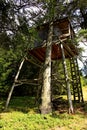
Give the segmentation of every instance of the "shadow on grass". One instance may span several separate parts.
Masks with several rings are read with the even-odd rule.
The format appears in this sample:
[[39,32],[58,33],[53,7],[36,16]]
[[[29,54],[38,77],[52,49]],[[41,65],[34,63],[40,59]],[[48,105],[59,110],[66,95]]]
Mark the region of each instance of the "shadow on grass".
[[[25,97],[14,97],[12,98],[6,111],[4,112],[8,111],[6,112],[13,111],[22,111],[23,113],[27,113],[32,111],[32,113],[37,112],[38,112],[38,108],[35,103],[35,97],[29,97],[23,96]],[[4,97],[1,101],[0,99],[0,112],[4,111],[5,110],[5,106],[6,100]]]
[[[11,100],[7,110],[8,112],[13,111],[20,111],[24,113],[29,113],[27,112],[32,113],[40,113],[38,106],[35,102],[35,97],[29,97],[23,96],[25,97],[13,97]],[[61,96],[61,98],[54,99],[52,102],[53,106],[53,117],[57,117],[58,114],[61,114],[68,113],[68,102],[65,98],[64,100]],[[87,102],[81,103],[76,102],[74,103],[73,101],[75,112],[75,113],[79,113],[86,114],[87,116]],[[1,99],[0,100],[0,112],[3,112],[4,110],[5,105],[6,101],[6,100],[7,99],[3,98]]]
[[[52,117],[54,118],[58,118],[62,119],[67,116],[68,110],[68,102],[65,98],[64,100],[61,96],[61,98],[54,99],[53,102],[53,106],[54,112],[53,110]],[[75,113],[70,115],[73,115],[78,114],[79,115],[83,115],[83,117],[84,119],[84,116],[87,117],[87,101],[81,102],[79,103],[78,101],[76,102],[73,101],[74,112]],[[68,118],[73,118],[73,116],[69,116]]]

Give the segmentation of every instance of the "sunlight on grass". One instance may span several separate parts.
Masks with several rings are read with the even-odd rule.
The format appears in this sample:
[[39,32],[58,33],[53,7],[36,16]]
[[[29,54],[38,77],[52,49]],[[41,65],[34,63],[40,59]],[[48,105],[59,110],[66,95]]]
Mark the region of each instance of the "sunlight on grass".
[[[58,110],[53,111],[53,113],[52,114],[44,115],[39,114],[38,108],[35,104],[35,98],[33,97],[14,97],[12,98],[7,112],[3,111],[3,107],[6,100],[7,99],[1,99],[0,102],[0,112],[1,110],[0,119],[0,130],[87,130],[87,96],[87,88],[85,87],[83,87],[83,91],[85,102],[84,104],[75,104],[76,111],[75,114],[71,115],[68,114],[67,111],[64,112],[60,114]],[[65,103],[66,98],[67,97],[63,96],[64,102]]]
[[[61,128],[62,127],[66,127],[67,129],[68,130],[68,129],[79,130],[85,126],[83,125],[80,128],[80,124],[79,126],[78,122],[82,124],[84,123],[82,122],[86,121],[86,117],[85,119],[82,115],[68,115],[67,113],[61,114],[54,113],[52,114],[47,115],[33,114],[29,114],[31,113],[24,114],[23,112],[13,111],[14,112],[1,113],[0,128],[2,130],[48,130],[52,128],[53,127],[57,126]],[[79,129],[75,129],[75,127],[77,128]],[[73,127],[72,125],[73,122]]]
[[84,101],[87,101],[87,86],[85,86],[82,88],[83,92]]

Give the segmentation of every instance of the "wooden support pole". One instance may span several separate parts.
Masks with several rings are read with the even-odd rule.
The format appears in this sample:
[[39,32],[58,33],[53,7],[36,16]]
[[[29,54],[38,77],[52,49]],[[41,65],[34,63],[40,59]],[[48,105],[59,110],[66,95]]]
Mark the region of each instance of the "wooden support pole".
[[67,90],[67,94],[69,105],[69,113],[73,113],[73,105],[71,95],[70,87],[68,74],[67,69],[65,58],[64,49],[62,43],[61,44],[62,57],[64,70],[65,78]]
[[14,88],[16,84],[14,83],[16,82],[18,78],[23,65],[25,60],[25,58],[22,59],[24,60],[22,60],[18,70],[14,80],[14,82],[9,93],[6,103],[5,107],[5,111],[7,109],[12,95]]

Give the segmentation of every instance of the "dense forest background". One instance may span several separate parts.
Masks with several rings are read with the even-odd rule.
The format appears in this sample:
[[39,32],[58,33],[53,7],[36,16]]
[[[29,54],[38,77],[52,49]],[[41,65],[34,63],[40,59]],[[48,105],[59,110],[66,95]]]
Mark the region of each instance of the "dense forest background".
[[[53,16],[50,16],[53,15],[54,20],[66,17],[70,17],[69,18],[71,22],[72,26],[76,33],[76,36],[74,40],[78,47],[80,41],[81,42],[86,46],[87,32],[87,2],[84,0],[54,0],[37,0],[33,1],[29,0],[1,0],[0,3],[0,96],[7,96],[10,89],[14,81],[15,76],[17,72],[22,59],[25,56],[29,57],[28,53],[28,49],[33,48],[35,39],[37,39],[37,34],[35,30],[35,27],[42,24],[47,21],[49,21],[49,18]],[[34,65],[33,65],[27,61],[26,60],[19,76],[20,81],[25,81],[24,83],[15,87],[13,95],[23,96],[24,95],[36,95],[36,97],[38,92],[37,88],[40,89],[42,85],[42,69],[44,69]],[[63,68],[61,60],[57,61],[56,61],[52,64],[53,68],[52,72],[53,76],[52,77],[53,81],[52,82],[52,86],[56,86],[52,88],[53,93],[56,94],[66,93],[64,77],[63,72]],[[84,61],[84,67],[85,75],[87,78],[87,60]],[[81,60],[83,59],[81,54],[82,50],[81,48],[80,50],[80,55],[77,57]],[[49,16],[49,11],[48,11],[52,6],[56,7],[52,10],[51,11]],[[32,80],[37,79],[38,79],[39,76],[40,80],[38,81],[34,81]],[[69,65],[68,64],[68,59],[67,61],[68,69],[70,69]],[[32,81],[34,82],[33,83],[33,84],[29,82],[30,81]],[[61,91],[59,86],[64,86],[62,87],[61,87]],[[39,87],[37,87],[37,84],[39,84]]]

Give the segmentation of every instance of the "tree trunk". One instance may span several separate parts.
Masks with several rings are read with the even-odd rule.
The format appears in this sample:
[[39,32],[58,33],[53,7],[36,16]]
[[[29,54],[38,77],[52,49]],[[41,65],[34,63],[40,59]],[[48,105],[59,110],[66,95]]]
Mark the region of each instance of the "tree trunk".
[[25,59],[23,59],[20,65],[16,75],[14,81],[14,82],[9,93],[6,103],[5,110],[6,110],[9,104],[11,97],[12,94],[15,86],[16,84],[15,83],[17,80],[19,76],[21,70],[24,63]]
[[47,44],[46,53],[44,66],[43,79],[42,95],[41,97],[42,101],[41,107],[40,110],[41,108],[41,113],[44,114],[51,113],[52,112],[51,97],[51,50],[52,42],[53,28],[53,23],[52,21],[49,25],[49,30]]
[[65,76],[66,84],[67,90],[67,94],[69,105],[69,113],[73,113],[73,105],[71,95],[70,87],[68,74],[66,64],[64,51],[62,43],[61,44],[61,48],[62,54],[63,64]]

